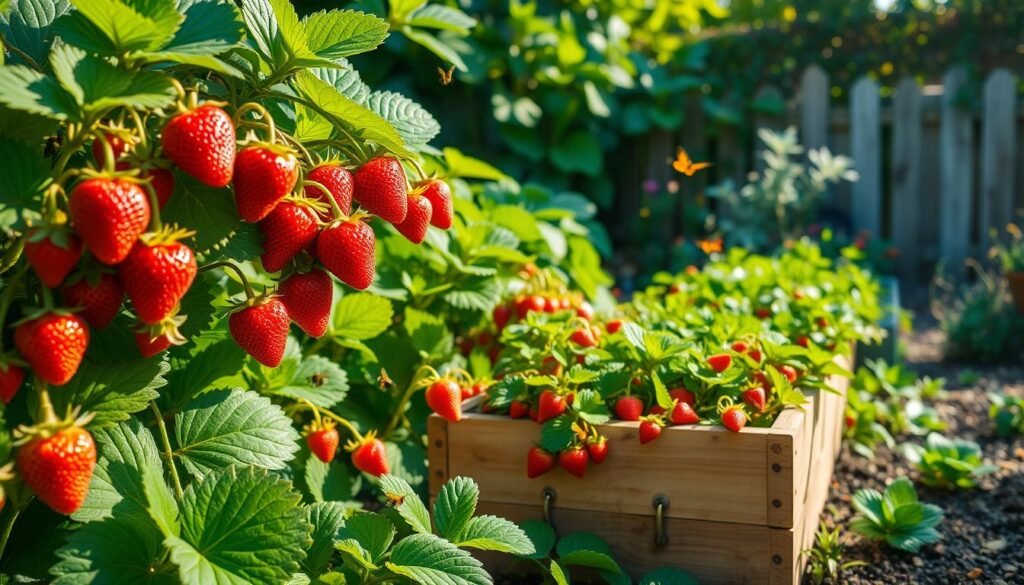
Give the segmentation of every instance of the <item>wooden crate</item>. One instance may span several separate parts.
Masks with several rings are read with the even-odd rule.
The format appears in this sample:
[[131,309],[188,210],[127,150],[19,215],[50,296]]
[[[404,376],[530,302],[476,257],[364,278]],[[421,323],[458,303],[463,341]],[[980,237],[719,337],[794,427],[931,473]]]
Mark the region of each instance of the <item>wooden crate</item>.
[[[770,428],[748,428],[735,434],[718,427],[667,427],[654,443],[639,444],[637,423],[616,421],[599,427],[610,443],[609,458],[601,465],[589,465],[585,479],[576,478],[558,468],[538,478],[528,479],[525,470],[526,452],[539,441],[540,427],[533,421],[469,412],[456,424],[432,415],[428,423],[431,497],[452,476],[470,476],[480,484],[480,511],[518,521],[544,518],[547,499],[548,518],[558,532],[591,531],[606,539],[624,568],[635,578],[654,568],[671,565],[691,572],[704,584],[798,584],[805,562],[799,552],[811,546],[824,507],[841,438],[847,380],[837,376],[829,382],[837,393],[812,391],[804,410],[785,410]],[[656,543],[656,501],[663,501],[663,541]]]

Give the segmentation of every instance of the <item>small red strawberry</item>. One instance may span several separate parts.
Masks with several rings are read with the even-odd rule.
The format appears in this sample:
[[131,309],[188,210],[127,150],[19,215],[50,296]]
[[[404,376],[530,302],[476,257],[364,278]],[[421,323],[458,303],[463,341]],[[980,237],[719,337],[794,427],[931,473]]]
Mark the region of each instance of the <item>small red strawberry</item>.
[[789,365],[783,364],[775,367],[790,383],[795,382],[798,377],[798,373],[796,369]]
[[284,305],[290,318],[308,335],[318,338],[324,335],[329,325],[333,303],[333,282],[327,273],[318,268],[305,273],[295,273],[281,283],[278,293],[280,300]]
[[530,409],[529,403],[517,400],[513,400],[510,405],[509,411],[509,415],[511,418],[518,419],[528,416]]
[[258,362],[272,368],[277,367],[283,359],[287,341],[290,319],[284,305],[275,297],[266,297],[255,301],[230,315],[228,324],[230,333],[238,345]]
[[438,179],[428,180],[425,186],[422,195],[431,202],[433,213],[430,220],[431,225],[440,229],[445,230],[449,229],[452,225],[453,221],[453,208],[452,195],[450,187],[445,181]]
[[495,307],[492,312],[492,318],[498,332],[502,331],[509,321],[511,316],[511,312],[509,308],[506,304],[500,304]]
[[446,419],[453,422],[459,421],[462,415],[461,402],[461,389],[459,384],[453,380],[447,378],[443,378],[433,383],[426,389],[425,396],[427,404],[433,412]]
[[539,447],[532,447],[528,453],[527,462],[527,476],[531,479],[538,477],[548,472],[553,469],[556,463],[555,455]]
[[186,316],[173,313],[157,324],[143,324],[135,330],[134,334],[137,347],[141,356],[146,359],[159,354],[166,350],[172,345],[182,345],[187,341],[180,332],[179,328],[186,320]]
[[758,318],[762,319],[766,319],[772,316],[772,312],[770,308],[762,307],[755,310],[755,314]]
[[66,277],[81,257],[83,250],[82,242],[75,235],[65,228],[34,230],[28,232],[24,248],[24,254],[40,279],[48,287],[53,288],[58,286]]
[[743,341],[736,341],[731,344],[731,349],[738,353],[745,353],[749,347],[747,343]]
[[542,423],[565,412],[568,406],[565,397],[558,395],[553,390],[547,389],[541,392],[538,402],[538,415],[537,422]]
[[570,336],[570,340],[577,345],[586,348],[594,347],[598,345],[598,339],[597,339],[594,331],[589,327],[582,327],[573,331]]
[[762,359],[762,353],[760,350],[754,349],[749,351],[748,356],[756,362],[760,363]]
[[594,315],[594,310],[591,304],[586,301],[582,301],[579,307],[576,308],[576,315],[588,321],[592,320]]
[[150,358],[164,351],[170,347],[171,342],[166,336],[151,337],[148,333],[142,332],[136,332],[134,335],[137,347],[142,358]]
[[344,283],[357,290],[364,290],[372,284],[375,273],[375,255],[376,239],[372,228],[362,221],[349,219],[349,221],[335,223],[324,229],[317,238],[315,246],[317,257],[332,274]]
[[160,323],[173,312],[193,282],[197,272],[197,264],[193,251],[179,241],[186,233],[166,230],[156,233],[148,234],[134,246],[131,252],[118,269],[119,279],[140,321],[146,324]]
[[12,400],[20,388],[24,380],[25,372],[23,368],[0,357],[0,400],[6,405]]
[[407,211],[406,217],[402,222],[394,224],[395,228],[407,239],[413,243],[418,244],[422,243],[426,236],[432,215],[432,209],[430,200],[423,196],[419,195],[410,195],[408,198]]
[[707,358],[708,365],[716,372],[720,373],[726,370],[731,366],[732,360],[732,356],[729,354],[716,354]]
[[319,232],[319,227],[314,210],[303,204],[290,201],[283,201],[258,224],[263,236],[263,252],[261,259],[264,269],[268,272],[277,272],[283,269],[291,259],[313,242]]
[[724,427],[730,431],[735,432],[739,432],[746,424],[748,419],[746,414],[740,406],[735,405],[728,408],[721,413],[721,422]]
[[608,453],[609,444],[605,436],[590,437],[585,445],[591,461],[595,464],[601,464],[606,458]]
[[[351,216],[351,210],[353,191],[353,178],[352,173],[338,162],[325,162],[315,167],[304,176],[306,180],[318,183],[326,189],[337,203],[343,214]],[[317,187],[307,186],[303,189],[307,197],[319,200],[326,204],[330,204],[326,199],[326,194]]]
[[561,467],[571,474],[579,478],[584,477],[588,463],[590,458],[587,450],[580,446],[572,446],[560,452],[558,461]]
[[796,339],[795,343],[800,346],[806,348],[810,345],[810,340],[808,336],[804,335],[799,335]]
[[65,285],[61,290],[61,296],[66,306],[79,309],[77,313],[92,327],[96,329],[102,329],[108,326],[118,314],[123,302],[124,292],[117,278],[108,272],[86,275]]
[[765,408],[766,400],[765,389],[762,387],[753,387],[743,391],[742,396],[744,403],[752,409],[758,412],[762,412]]
[[236,137],[234,124],[230,116],[221,108],[211,104],[207,104],[179,114],[170,119],[162,130],[161,143],[164,154],[179,168],[204,184],[213,187],[224,187],[231,183],[236,155]]
[[623,325],[623,321],[618,319],[614,319],[607,322],[606,329],[609,334],[613,334],[618,333],[621,329]]
[[699,416],[694,410],[692,406],[686,402],[677,402],[674,406],[671,412],[670,417],[672,424],[677,425],[697,424],[700,420]]
[[639,426],[639,439],[641,444],[646,444],[658,438],[662,431],[662,425],[654,419],[642,420]]
[[638,421],[642,415],[643,411],[643,403],[641,399],[635,396],[622,396],[616,402],[614,406],[614,410],[617,418],[624,421]]
[[516,311],[519,318],[523,320],[529,312],[543,312],[545,305],[545,298],[539,295],[531,295],[529,296],[521,297],[516,300]]
[[696,398],[694,394],[685,388],[680,387],[680,388],[671,389],[669,392],[670,397],[675,400],[680,402],[684,402],[690,405],[691,407],[696,406]]
[[352,454],[352,462],[355,467],[361,471],[378,477],[386,474],[390,471],[386,456],[386,449],[383,442],[368,435],[355,449]]
[[176,182],[174,174],[168,169],[159,168],[155,168],[144,169],[140,174],[140,178],[145,179],[149,179],[150,184],[153,189],[161,209],[167,204],[173,194]]
[[355,171],[353,178],[353,198],[366,210],[393,224],[404,222],[408,211],[407,186],[406,176],[401,164],[397,159],[390,157],[377,157],[365,163]]
[[545,305],[543,311],[546,313],[555,313],[561,309],[561,304],[560,300],[553,296],[551,297],[545,297]]
[[16,459],[18,471],[25,482],[41,501],[60,514],[70,515],[79,509],[87,496],[97,457],[95,444],[89,432],[77,426],[73,426],[50,435],[39,435],[18,449]]
[[104,145],[104,141],[110,146],[112,157],[112,161],[115,165],[115,169],[125,164],[117,162],[127,149],[128,145],[119,133],[108,133],[104,132],[102,136],[93,140],[91,147],[91,153],[96,164],[99,169],[104,169],[106,165],[106,155]]
[[76,373],[83,358],[89,342],[89,332],[85,321],[77,315],[51,312],[24,322],[16,327],[14,339],[19,352],[37,377],[48,384],[59,386],[66,384]]
[[327,421],[321,427],[313,430],[306,436],[307,445],[311,452],[322,462],[329,463],[334,459],[340,440],[339,434],[333,423]]
[[125,259],[150,222],[150,208],[148,196],[137,182],[128,179],[99,177],[78,182],[70,196],[70,215],[75,229],[85,244],[86,248],[101,262],[108,265],[115,265]]
[[233,181],[237,209],[243,221],[254,223],[264,219],[295,187],[299,174],[299,166],[297,157],[291,149],[283,146],[266,143],[257,143],[241,149],[235,158]]

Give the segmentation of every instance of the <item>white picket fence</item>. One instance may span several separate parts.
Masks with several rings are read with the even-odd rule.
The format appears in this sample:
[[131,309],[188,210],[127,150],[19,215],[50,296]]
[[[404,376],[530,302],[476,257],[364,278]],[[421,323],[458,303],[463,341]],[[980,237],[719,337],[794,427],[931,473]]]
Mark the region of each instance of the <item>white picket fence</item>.
[[[966,258],[983,254],[990,244],[988,229],[1024,219],[1024,166],[1024,102],[1019,101],[1016,77],[1004,68],[991,72],[982,85],[979,108],[961,107],[958,98],[966,90],[967,76],[962,67],[945,74],[942,85],[920,86],[914,79],[904,79],[885,97],[875,81],[862,77],[848,90],[848,107],[835,107],[826,73],[815,65],[803,72],[798,94],[788,101],[786,115],[756,117],[753,126],[780,129],[796,123],[805,148],[828,147],[835,153],[853,156],[861,181],[836,188],[831,204],[850,215],[854,228],[890,239],[899,249],[898,274],[911,282],[929,277],[936,262],[941,259],[954,272],[961,269]],[[727,176],[742,182],[747,171],[757,167],[755,132],[731,129],[708,132],[699,107],[689,108],[681,133],[650,136],[647,177],[670,179],[664,160],[671,157],[677,144],[716,163],[715,173],[682,182],[684,194],[698,195],[711,179],[720,180]],[[771,86],[760,91],[780,94]]]

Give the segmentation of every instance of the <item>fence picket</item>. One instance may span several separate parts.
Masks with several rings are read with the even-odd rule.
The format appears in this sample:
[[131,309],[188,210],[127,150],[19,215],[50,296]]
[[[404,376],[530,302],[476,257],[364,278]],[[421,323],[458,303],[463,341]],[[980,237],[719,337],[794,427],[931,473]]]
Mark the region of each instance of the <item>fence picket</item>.
[[852,190],[851,213],[855,228],[867,230],[876,236],[882,235],[882,195],[881,162],[882,149],[879,87],[875,82],[867,78],[862,78],[855,83],[851,92],[850,110],[851,153],[860,176],[859,181],[854,184]]
[[828,146],[829,108],[829,78],[822,68],[816,65],[811,65],[804,72],[801,78],[800,89],[800,128],[802,144],[807,150]]
[[1007,69],[998,69],[990,75],[984,87],[981,156],[981,187],[978,222],[979,234],[984,243],[989,227],[1001,227],[1010,221],[1013,213],[1015,188],[1015,170],[1018,163],[1016,156],[1016,79]]
[[893,101],[893,118],[892,157],[890,175],[892,190],[890,213],[892,220],[891,238],[901,253],[897,262],[900,268],[899,272],[909,279],[917,281],[921,258],[918,220],[920,175],[922,166],[921,147],[921,98],[919,86],[914,79],[907,78],[900,81],[896,89]]
[[971,231],[973,156],[974,133],[971,114],[957,103],[957,98],[967,82],[966,70],[962,67],[956,67],[948,72],[944,78],[944,90],[940,128],[940,173],[942,180],[940,190],[940,218],[939,249],[941,257],[945,262],[951,276],[962,276],[965,272],[964,260],[968,257]]

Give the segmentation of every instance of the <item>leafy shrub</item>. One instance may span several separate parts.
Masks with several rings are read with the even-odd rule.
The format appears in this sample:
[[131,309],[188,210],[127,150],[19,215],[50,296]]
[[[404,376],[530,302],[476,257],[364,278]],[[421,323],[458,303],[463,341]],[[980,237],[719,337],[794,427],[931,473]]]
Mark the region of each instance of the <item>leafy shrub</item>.
[[1006,229],[1008,238],[1004,241],[999,241],[997,232],[993,229],[989,234],[996,242],[989,252],[989,256],[996,259],[1004,273],[1020,272],[1024,271],[1024,233],[1017,225],[1009,224]]
[[865,565],[865,562],[856,560],[844,561],[845,549],[838,527],[833,530],[829,530],[826,524],[822,521],[816,534],[814,546],[801,552],[808,557],[808,570],[812,582],[816,585],[822,585],[827,579],[833,581],[841,581],[843,573],[851,568]]
[[1006,282],[1000,275],[989,273],[979,269],[977,283],[958,286],[942,277],[941,270],[936,276],[933,287],[931,309],[946,334],[946,356],[953,359],[990,363],[1012,360],[1021,354],[1021,346],[1019,340],[1024,333],[1024,317],[1017,313],[1010,296]]
[[853,518],[850,525],[852,530],[873,540],[883,541],[894,548],[915,554],[921,547],[938,541],[942,537],[935,527],[943,520],[943,510],[937,506],[920,502],[912,483],[907,478],[900,478],[893,481],[886,489],[884,494],[872,489],[859,489],[852,499],[852,503],[859,515]]
[[948,489],[961,488],[966,490],[977,486],[976,478],[998,470],[995,466],[983,464],[981,447],[975,442],[958,439],[949,439],[937,433],[930,433],[926,439],[925,445],[909,444],[903,446],[904,455],[913,463],[920,474],[920,481],[926,485]]
[[994,424],[996,435],[1006,438],[1019,434],[1024,434],[1024,399],[1004,394],[990,393],[988,396],[990,401],[989,416]]

